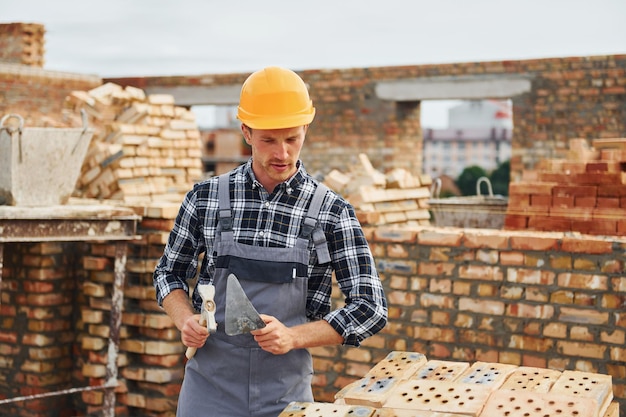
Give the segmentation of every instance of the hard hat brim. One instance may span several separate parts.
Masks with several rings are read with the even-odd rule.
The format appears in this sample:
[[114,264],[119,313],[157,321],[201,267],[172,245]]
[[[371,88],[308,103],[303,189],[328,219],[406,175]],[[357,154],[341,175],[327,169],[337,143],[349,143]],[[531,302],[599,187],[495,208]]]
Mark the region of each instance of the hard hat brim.
[[256,129],[262,129],[266,130],[273,129],[291,128],[310,124],[313,120],[315,115],[315,108],[311,107],[309,111],[305,113],[288,115],[284,115],[272,117],[264,116],[255,116],[248,113],[239,106],[237,117],[242,123],[251,128]]

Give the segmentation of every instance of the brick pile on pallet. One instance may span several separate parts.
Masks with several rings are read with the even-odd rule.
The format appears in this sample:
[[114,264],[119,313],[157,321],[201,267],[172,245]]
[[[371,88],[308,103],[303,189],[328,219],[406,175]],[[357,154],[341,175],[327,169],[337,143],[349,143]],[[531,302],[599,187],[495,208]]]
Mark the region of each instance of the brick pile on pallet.
[[180,202],[192,183],[202,179],[203,173],[201,158],[200,135],[194,115],[190,110],[176,105],[173,96],[166,94],[156,94],[146,95],[143,90],[129,86],[123,88],[115,83],[107,83],[88,91],[74,91],[65,99],[64,108],[74,114],[80,114],[82,109],[88,114],[95,132],[83,165],[75,196],[87,198],[118,200],[131,204],[144,204],[154,201],[169,201]]
[[43,68],[45,51],[44,42],[45,29],[43,25],[31,23],[9,23],[7,24],[0,24],[0,51],[2,51],[2,58],[0,61],[16,64],[25,65],[34,67]]
[[608,375],[574,371],[562,371],[506,364],[480,362],[476,363],[429,360],[422,354],[413,352],[392,351],[361,379],[347,386],[336,394],[334,403],[291,403],[278,417],[311,417],[324,416],[349,417],[353,416],[370,417],[493,417],[497,416],[520,417],[570,416],[601,417],[619,417],[619,404],[613,401],[612,377]]
[[330,171],[324,178],[323,182],[330,188],[344,197],[353,205],[360,222],[364,225],[430,225],[430,214],[428,210],[428,201],[430,197],[430,188],[433,180],[427,175],[415,176],[404,169],[396,169],[384,174],[374,168],[365,154],[359,154],[359,164],[351,166],[348,172],[341,172],[337,170]]
[[571,139],[566,159],[548,159],[541,162],[535,170],[524,170],[521,181],[510,184],[508,206],[505,221],[505,228],[512,230],[530,230],[568,232],[569,231],[595,235],[626,236],[626,138],[592,140],[591,147],[585,139]]

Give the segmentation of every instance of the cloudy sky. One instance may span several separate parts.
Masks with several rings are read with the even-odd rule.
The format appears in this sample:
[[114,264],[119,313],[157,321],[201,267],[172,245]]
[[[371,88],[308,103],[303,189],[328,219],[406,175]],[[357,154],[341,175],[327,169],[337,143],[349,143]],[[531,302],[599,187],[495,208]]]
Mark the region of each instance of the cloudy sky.
[[626,0],[314,0],[310,1],[280,0],[0,0],[0,22],[31,22],[46,25],[46,69],[98,75],[103,77],[250,72],[267,65],[282,65],[296,70],[313,69],[407,65],[626,53]]

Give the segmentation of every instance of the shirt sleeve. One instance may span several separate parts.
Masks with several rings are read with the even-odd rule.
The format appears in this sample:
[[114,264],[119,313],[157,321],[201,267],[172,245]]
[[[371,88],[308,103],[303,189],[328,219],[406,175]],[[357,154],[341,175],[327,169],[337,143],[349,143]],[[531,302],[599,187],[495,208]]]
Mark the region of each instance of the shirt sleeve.
[[362,340],[380,331],[387,324],[387,303],[382,285],[376,270],[373,258],[361,226],[357,219],[353,208],[348,203],[343,210],[333,232],[333,238],[330,243],[331,255],[336,279],[340,289],[345,297],[345,306],[326,314],[324,318],[344,339],[345,345],[359,346]]
[[163,253],[155,269],[153,276],[153,283],[156,290],[156,297],[158,304],[162,306],[163,299],[175,289],[182,289],[189,293],[188,280],[195,277],[197,271],[198,259],[199,254],[204,250],[196,207],[197,195],[194,189],[188,192],[183,201]]

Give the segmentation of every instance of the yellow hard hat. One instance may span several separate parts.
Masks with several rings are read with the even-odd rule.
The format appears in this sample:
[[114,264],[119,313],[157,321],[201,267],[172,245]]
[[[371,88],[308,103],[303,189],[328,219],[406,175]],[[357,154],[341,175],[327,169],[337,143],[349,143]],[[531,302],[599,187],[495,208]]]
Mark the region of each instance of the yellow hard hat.
[[296,127],[310,124],[314,118],[315,112],[304,81],[294,72],[288,69],[277,67],[268,67],[251,74],[243,84],[241,91],[237,117],[244,124],[255,129],[276,129]]

